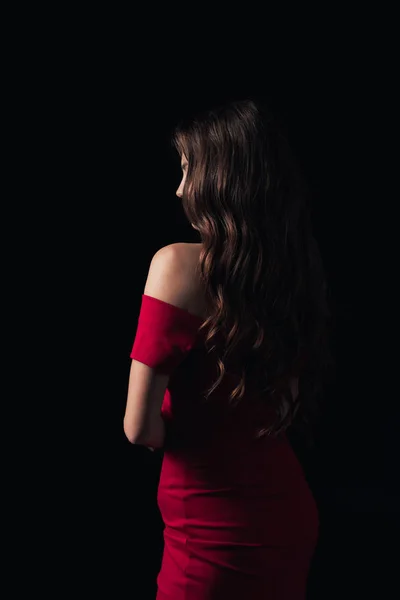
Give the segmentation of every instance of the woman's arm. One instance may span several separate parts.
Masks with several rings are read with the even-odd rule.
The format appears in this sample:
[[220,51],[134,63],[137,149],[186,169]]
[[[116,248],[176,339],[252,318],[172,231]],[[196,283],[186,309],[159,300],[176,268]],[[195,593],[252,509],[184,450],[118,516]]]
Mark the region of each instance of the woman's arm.
[[151,422],[151,430],[143,434],[143,436],[140,436],[136,443],[147,447],[151,450],[159,449],[163,448],[165,444],[166,432],[166,428],[164,420],[161,414],[155,419],[153,418]]

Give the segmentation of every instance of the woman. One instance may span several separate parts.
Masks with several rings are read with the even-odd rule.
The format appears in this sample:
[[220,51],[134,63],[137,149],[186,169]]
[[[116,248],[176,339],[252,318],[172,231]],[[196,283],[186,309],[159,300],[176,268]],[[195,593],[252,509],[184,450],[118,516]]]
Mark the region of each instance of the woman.
[[200,244],[172,244],[154,256],[145,289],[131,359],[138,370],[131,386],[148,376],[145,401],[131,400],[138,423],[139,408],[149,404],[154,426],[149,436],[131,435],[132,442],[165,447],[158,493],[158,505],[165,524],[163,561],[158,578],[157,600],[271,599],[278,600],[304,600],[308,573],[318,536],[318,511],[302,469],[285,434],[292,424],[311,423],[321,374],[330,357],[327,343],[326,324],[328,315],[323,271],[317,246],[313,236],[304,188],[285,140],[264,107],[253,100],[227,104],[179,124],[172,140],[180,155],[183,175],[177,194],[190,223],[200,233]]

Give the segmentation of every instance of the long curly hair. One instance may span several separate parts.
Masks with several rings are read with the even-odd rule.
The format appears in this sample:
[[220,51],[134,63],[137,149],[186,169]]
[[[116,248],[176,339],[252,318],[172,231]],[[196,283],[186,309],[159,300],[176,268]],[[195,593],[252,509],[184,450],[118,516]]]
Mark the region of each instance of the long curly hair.
[[[222,333],[224,342],[217,356],[219,376],[205,396],[206,400],[220,384],[227,371],[240,373],[240,381],[230,394],[230,405],[235,406],[246,397],[247,392],[258,395],[272,408],[276,418],[267,426],[257,431],[257,437],[268,435],[276,436],[294,423],[305,433],[309,442],[313,443],[312,428],[319,413],[318,399],[323,388],[324,376],[333,364],[329,341],[329,321],[331,313],[328,307],[327,287],[319,249],[312,232],[310,204],[307,187],[285,137],[263,102],[251,98],[225,104],[191,118],[183,119],[173,131],[172,145],[189,163],[182,199],[183,209],[188,220],[200,233],[202,244],[199,265],[199,272],[204,285],[209,316],[199,329],[207,329],[205,342],[209,352],[218,350],[217,340]],[[298,396],[292,394],[291,380],[299,377]]]

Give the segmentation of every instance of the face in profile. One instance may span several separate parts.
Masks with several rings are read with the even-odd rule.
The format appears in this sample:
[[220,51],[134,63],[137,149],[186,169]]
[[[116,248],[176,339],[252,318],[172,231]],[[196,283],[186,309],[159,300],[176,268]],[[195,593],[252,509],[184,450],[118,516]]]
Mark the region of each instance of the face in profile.
[[[186,158],[182,153],[181,162],[181,167],[183,175],[182,174],[182,179],[178,188],[176,192],[176,195],[180,198],[182,198],[184,186],[186,181],[188,163]],[[191,223],[192,227],[197,230],[197,228]]]

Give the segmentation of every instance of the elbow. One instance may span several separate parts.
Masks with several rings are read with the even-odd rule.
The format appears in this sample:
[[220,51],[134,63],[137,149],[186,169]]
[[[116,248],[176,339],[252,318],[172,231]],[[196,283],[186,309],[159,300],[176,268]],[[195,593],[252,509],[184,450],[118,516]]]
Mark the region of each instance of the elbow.
[[165,424],[161,415],[146,427],[144,425],[140,428],[132,426],[132,422],[130,424],[124,419],[124,432],[130,443],[155,448],[162,448],[165,442],[166,434]]
[[126,437],[131,444],[138,444],[141,436],[140,436],[138,432],[134,430],[135,429],[130,426],[129,426],[125,419],[123,425],[123,429]]
[[131,436],[125,432],[125,435],[128,440],[131,444],[135,444],[137,443],[136,438],[135,438]]
[[128,432],[124,429],[124,432],[126,437],[131,444],[136,444],[137,442],[137,438],[134,436],[133,436]]

